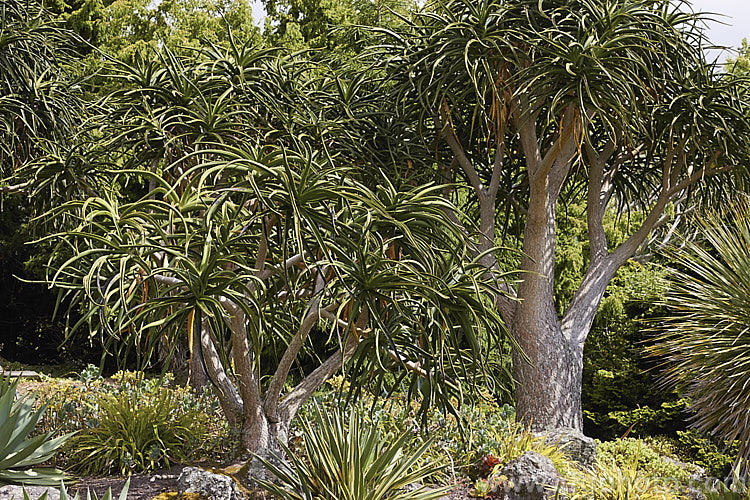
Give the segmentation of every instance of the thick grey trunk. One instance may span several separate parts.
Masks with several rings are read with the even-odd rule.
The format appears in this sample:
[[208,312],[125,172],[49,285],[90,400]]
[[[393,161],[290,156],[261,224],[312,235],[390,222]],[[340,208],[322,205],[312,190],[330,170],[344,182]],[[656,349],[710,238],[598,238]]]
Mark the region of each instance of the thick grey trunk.
[[261,418],[251,420],[244,422],[241,434],[241,439],[242,447],[246,450],[258,454],[263,454],[268,451],[271,451],[278,455],[282,450],[278,443],[288,444],[288,438],[290,425],[290,421],[284,420],[273,422],[263,415],[260,410]]
[[573,128],[573,112],[566,112],[559,142],[542,160],[539,155],[534,134],[530,130],[521,136],[527,140],[526,152],[530,162],[530,199],[524,232],[523,253],[521,261],[522,281],[518,287],[519,302],[509,324],[510,330],[523,353],[517,352],[513,354],[517,410],[519,418],[536,429],[563,427],[582,429],[581,393],[583,345],[572,339],[561,328],[554,301],[555,264],[556,202],[576,149],[570,132]]
[[513,353],[514,373],[516,380],[516,394],[517,412],[520,419],[536,430],[540,430],[563,427],[569,427],[581,430],[583,426],[582,416],[581,395],[583,360],[582,346],[575,347],[564,341],[559,325],[540,322],[536,324],[517,325],[513,332],[529,360],[522,358],[518,352]]
[[516,386],[517,412],[522,421],[539,430],[560,427],[582,428],[581,386],[582,374],[583,344],[572,341],[561,328],[554,301],[555,209],[556,193],[543,184],[533,193],[524,236],[524,254],[522,258],[523,280],[519,285],[518,295],[523,299],[517,306],[509,328],[526,358],[514,351],[513,362]]

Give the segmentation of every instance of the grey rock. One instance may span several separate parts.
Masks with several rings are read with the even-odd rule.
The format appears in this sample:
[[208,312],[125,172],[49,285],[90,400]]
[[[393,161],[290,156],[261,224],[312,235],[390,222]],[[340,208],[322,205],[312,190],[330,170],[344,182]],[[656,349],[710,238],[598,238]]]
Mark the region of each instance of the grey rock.
[[564,495],[558,493],[564,492],[564,480],[548,457],[532,451],[527,451],[518,458],[511,461],[501,469],[500,474],[506,476],[509,480],[501,497],[505,500],[548,500],[564,498]]
[[596,463],[596,443],[593,439],[584,435],[581,431],[571,428],[556,428],[535,434],[540,437],[543,437],[546,443],[556,445],[563,451],[569,459],[579,465],[580,467],[590,469],[594,467]]
[[178,491],[180,494],[189,493],[197,493],[209,500],[242,500],[244,497],[241,493],[234,479],[228,476],[220,474],[216,474],[196,467],[185,467],[178,478]]
[[[60,500],[60,493],[58,489],[53,487],[26,486],[25,489],[28,495],[31,500],[36,500],[46,492],[48,493],[47,500]],[[9,500],[15,498],[15,500],[21,500],[24,498],[23,493],[23,487],[18,485],[7,485],[0,488],[0,500]]]

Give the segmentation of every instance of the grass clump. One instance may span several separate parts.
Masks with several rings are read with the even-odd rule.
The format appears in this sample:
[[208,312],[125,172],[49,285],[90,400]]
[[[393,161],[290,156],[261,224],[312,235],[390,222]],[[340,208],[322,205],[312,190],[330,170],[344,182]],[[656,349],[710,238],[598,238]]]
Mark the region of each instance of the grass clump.
[[132,394],[105,395],[101,399],[97,425],[74,437],[71,443],[72,453],[79,471],[85,473],[123,473],[151,471],[163,466],[186,461],[199,440],[205,434],[205,423],[203,417],[196,409],[180,409],[177,399],[172,392],[164,391],[154,397],[142,398]]
[[570,491],[567,496],[569,500],[678,500],[678,495],[674,490],[659,479],[638,470],[633,465],[621,467],[613,462],[607,463],[600,461],[592,472],[571,470],[566,478]]

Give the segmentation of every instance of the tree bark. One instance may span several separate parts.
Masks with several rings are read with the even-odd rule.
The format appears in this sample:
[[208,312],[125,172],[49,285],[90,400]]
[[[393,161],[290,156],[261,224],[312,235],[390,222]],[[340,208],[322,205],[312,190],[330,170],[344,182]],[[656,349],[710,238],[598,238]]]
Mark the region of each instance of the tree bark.
[[581,390],[583,361],[583,344],[574,342],[562,331],[554,301],[555,216],[557,195],[557,187],[550,184],[549,178],[545,176],[537,181],[532,189],[525,231],[521,267],[525,272],[518,288],[518,296],[522,298],[516,309],[509,327],[522,352],[513,350],[513,370],[515,379],[517,412],[522,421],[539,430],[561,427],[582,428]]
[[526,359],[516,350],[513,354],[514,375],[516,379],[516,396],[517,414],[521,420],[535,430],[542,430],[563,427],[568,427],[583,430],[581,395],[583,360],[583,349],[560,340],[563,334],[558,325],[541,323],[535,325],[516,325],[512,332],[528,358]]

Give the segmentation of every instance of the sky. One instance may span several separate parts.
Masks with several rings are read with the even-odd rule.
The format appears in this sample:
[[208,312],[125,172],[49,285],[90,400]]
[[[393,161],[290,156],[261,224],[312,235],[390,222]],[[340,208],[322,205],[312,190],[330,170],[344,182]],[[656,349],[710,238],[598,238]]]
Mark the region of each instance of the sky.
[[[712,42],[717,45],[732,47],[739,47],[743,38],[750,40],[750,0],[692,0],[693,9],[697,12],[708,12],[721,15],[713,16],[721,22],[711,23],[708,27],[709,31],[708,35]],[[727,54],[720,54],[721,59],[725,58]]]
[[[695,11],[715,13],[717,18],[721,22],[713,22],[708,27],[709,31],[708,35],[714,44],[729,47],[738,47],[745,36],[750,40],[750,0],[692,0],[691,3]],[[257,0],[253,0],[253,13],[256,23],[262,26],[262,20],[265,15],[261,3]],[[718,56],[723,60],[728,55],[723,53]]]

